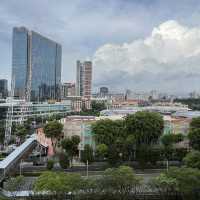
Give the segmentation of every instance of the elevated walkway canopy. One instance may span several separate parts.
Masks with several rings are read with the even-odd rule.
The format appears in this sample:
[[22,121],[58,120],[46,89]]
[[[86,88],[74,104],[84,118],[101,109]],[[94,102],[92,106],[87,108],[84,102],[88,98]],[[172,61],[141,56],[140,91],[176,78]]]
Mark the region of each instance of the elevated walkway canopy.
[[0,181],[7,175],[12,167],[16,167],[16,165],[23,157],[25,155],[37,145],[37,141],[36,136],[34,133],[31,137],[26,140],[23,144],[18,147],[10,154],[3,160],[0,163]]

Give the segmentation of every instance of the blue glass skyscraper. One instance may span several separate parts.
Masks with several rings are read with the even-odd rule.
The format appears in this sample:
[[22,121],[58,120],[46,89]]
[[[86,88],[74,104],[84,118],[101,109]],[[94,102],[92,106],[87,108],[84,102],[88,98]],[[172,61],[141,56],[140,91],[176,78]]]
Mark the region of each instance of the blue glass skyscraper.
[[62,52],[61,45],[33,31],[29,31],[29,30],[23,27],[17,27],[13,29],[13,48],[12,71],[12,76],[14,87],[14,95],[17,97],[22,98],[33,101],[58,100],[60,99],[61,75],[61,58]]

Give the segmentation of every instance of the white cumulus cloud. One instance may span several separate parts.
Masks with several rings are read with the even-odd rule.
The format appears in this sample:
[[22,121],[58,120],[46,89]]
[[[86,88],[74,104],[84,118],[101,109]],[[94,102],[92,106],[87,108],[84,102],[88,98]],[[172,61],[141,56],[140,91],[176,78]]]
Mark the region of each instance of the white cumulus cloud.
[[[154,28],[148,37],[132,41],[131,43],[115,44],[106,44],[98,48],[95,53],[93,58],[96,84],[100,85],[105,84],[109,85],[110,87],[121,88],[141,89],[145,90],[154,89],[177,92],[177,90],[183,92],[187,92],[191,90],[200,90],[200,27],[187,27],[173,20],[165,22]],[[179,88],[179,84],[183,82],[187,86]],[[123,79],[120,78],[120,74],[123,75]]]

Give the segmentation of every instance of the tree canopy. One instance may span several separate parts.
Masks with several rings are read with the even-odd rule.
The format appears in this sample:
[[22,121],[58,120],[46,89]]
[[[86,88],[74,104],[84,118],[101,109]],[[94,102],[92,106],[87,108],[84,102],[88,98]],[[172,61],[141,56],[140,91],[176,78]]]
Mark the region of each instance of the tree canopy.
[[95,135],[95,139],[98,145],[99,144],[103,144],[108,145],[113,144],[117,137],[123,137],[124,133],[124,123],[122,120],[118,120],[114,121],[109,119],[102,119],[104,120],[100,120],[92,124],[92,131]]
[[190,145],[191,145],[193,149],[198,150],[200,151],[200,128],[194,129],[192,127],[192,131],[191,129],[188,135],[189,141],[190,141]]
[[116,194],[120,196],[122,200],[123,199],[126,199],[130,194],[133,190],[134,187],[138,186],[141,182],[141,178],[136,176],[132,168],[131,168],[127,166],[121,166],[117,168],[110,168],[106,170],[105,171],[101,180],[100,181],[101,184],[105,191],[105,192],[110,193]]
[[110,164],[114,165],[123,160],[129,160],[135,156],[135,151],[142,145],[152,145],[156,143],[163,132],[163,128],[164,124],[162,116],[156,113],[146,112],[137,112],[137,113],[129,115],[124,119],[120,120],[112,120],[108,119],[100,120],[92,124],[92,131],[94,134],[97,146],[97,155],[99,151],[99,145],[107,145],[107,153],[105,154]]
[[194,118],[193,118],[190,124],[190,130],[199,129],[200,127],[200,117],[196,117]]
[[158,138],[162,135],[164,126],[164,122],[162,117],[160,114],[152,112],[137,112],[137,113],[130,115],[127,116],[125,120],[126,131],[128,134],[132,134],[135,136],[137,144],[151,144],[157,142]]
[[101,144],[97,145],[96,149],[96,153],[98,157],[105,158],[107,156],[108,150],[108,146],[104,144]]
[[19,138],[23,140],[26,135],[28,134],[28,130],[26,129],[24,125],[17,125],[16,128],[16,134]]
[[66,138],[61,141],[61,145],[63,149],[64,149],[68,156],[69,156],[70,160],[72,160],[74,156],[76,156],[78,153],[78,146],[80,142],[80,137],[78,135],[74,135],[70,138]]
[[200,152],[198,151],[193,151],[189,152],[183,160],[187,167],[196,168],[200,169]]
[[60,172],[45,172],[40,175],[36,182],[34,186],[34,190],[37,192],[44,192],[59,193],[63,193],[72,192],[78,190],[80,187],[81,180],[81,176],[79,174],[75,174]]
[[57,144],[57,140],[61,137],[63,128],[63,125],[59,122],[55,120],[54,121],[50,121],[46,124],[45,124],[44,128],[44,132],[46,136],[46,137],[51,138],[54,149],[54,152]]
[[177,134],[173,134],[172,133],[168,134],[165,134],[161,136],[161,141],[164,146],[170,146],[176,143],[183,141],[184,137],[181,133]]
[[168,195],[174,194],[174,195],[178,193],[183,197],[183,200],[196,199],[194,196],[195,196],[195,189],[199,190],[200,186],[200,170],[191,168],[181,167],[182,168],[175,167],[171,167],[173,168],[169,168],[169,170],[163,173],[162,173],[157,177],[153,179],[150,183],[153,188],[158,190],[162,195],[164,200],[165,199],[170,199]]
[[62,133],[63,125],[59,122],[55,120],[51,121],[46,124],[45,124],[44,128],[44,132],[47,137],[50,138],[54,138],[52,139],[57,138],[59,138]]
[[82,152],[81,159],[82,163],[83,161],[86,165],[88,161],[89,165],[91,163],[94,161],[93,149],[92,148],[89,144],[87,144],[84,146],[84,150]]

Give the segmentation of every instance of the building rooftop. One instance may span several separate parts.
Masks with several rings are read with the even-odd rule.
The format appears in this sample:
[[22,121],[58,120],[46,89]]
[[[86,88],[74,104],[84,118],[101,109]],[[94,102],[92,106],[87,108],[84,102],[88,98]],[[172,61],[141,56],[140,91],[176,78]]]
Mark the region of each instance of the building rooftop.
[[188,112],[184,111],[186,112],[182,111],[183,112],[179,111],[173,114],[172,115],[172,116],[177,117],[191,118],[200,117],[200,111],[186,111]]

